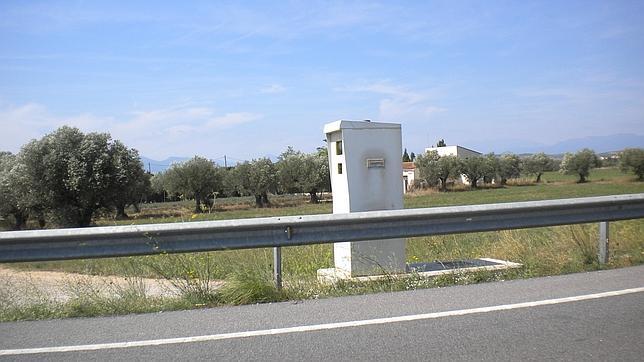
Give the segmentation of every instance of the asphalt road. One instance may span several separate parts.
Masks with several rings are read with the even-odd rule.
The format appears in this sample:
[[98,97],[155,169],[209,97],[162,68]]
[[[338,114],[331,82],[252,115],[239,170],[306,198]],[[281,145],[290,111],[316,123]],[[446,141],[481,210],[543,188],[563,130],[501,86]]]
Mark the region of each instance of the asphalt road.
[[[527,360],[642,361],[644,354],[644,266],[616,270],[445,288],[306,301],[115,317],[8,323],[0,323],[0,360],[343,360]],[[61,352],[60,347],[70,347],[71,351]]]

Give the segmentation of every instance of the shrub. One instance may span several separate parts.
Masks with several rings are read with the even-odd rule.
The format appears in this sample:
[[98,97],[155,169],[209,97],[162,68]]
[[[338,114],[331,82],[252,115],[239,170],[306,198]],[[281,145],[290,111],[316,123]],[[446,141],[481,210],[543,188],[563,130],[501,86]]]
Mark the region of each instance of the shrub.
[[601,162],[595,152],[589,149],[584,149],[574,154],[568,153],[565,154],[560,167],[560,172],[567,174],[575,174],[579,176],[578,183],[585,183],[591,169],[601,166]]
[[628,172],[633,172],[637,176],[639,181],[644,181],[644,149],[638,148],[627,148],[621,153],[620,158],[619,166],[621,171],[625,173]]

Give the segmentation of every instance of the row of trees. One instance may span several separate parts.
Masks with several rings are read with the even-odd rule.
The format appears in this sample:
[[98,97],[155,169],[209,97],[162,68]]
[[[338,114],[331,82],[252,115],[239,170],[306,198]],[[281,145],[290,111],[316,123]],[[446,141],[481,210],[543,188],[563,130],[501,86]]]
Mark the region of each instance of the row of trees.
[[419,171],[419,176],[432,186],[438,185],[442,191],[446,190],[448,179],[458,179],[463,174],[473,188],[477,188],[480,181],[490,182],[494,179],[505,185],[508,179],[517,178],[522,174],[533,175],[538,183],[543,173],[555,169],[556,161],[542,153],[536,154],[524,159],[514,154],[504,154],[499,157],[493,154],[463,158],[459,158],[455,156],[439,156],[436,150],[417,156],[415,163]]
[[[415,163],[419,171],[419,176],[432,186],[438,185],[442,191],[446,190],[448,179],[456,179],[462,175],[469,181],[472,188],[477,188],[479,181],[488,182],[496,180],[502,184],[506,184],[507,180],[524,176],[534,176],[537,183],[541,181],[541,177],[544,172],[558,170],[562,173],[578,176],[578,183],[585,183],[591,169],[601,166],[601,160],[591,149],[584,149],[576,153],[566,153],[560,163],[542,152],[525,158],[510,153],[499,156],[493,154],[464,158],[458,158],[454,156],[446,156],[440,157],[436,151],[430,152],[417,156]],[[620,169],[624,172],[634,172],[640,181],[644,180],[644,149],[625,149],[620,156]]]
[[137,151],[129,148],[104,133],[94,133],[84,134],[75,128],[62,127],[39,140],[34,140],[24,146],[17,155],[6,152],[0,153],[0,217],[13,216],[16,230],[23,228],[30,217],[38,220],[42,228],[48,220],[63,226],[86,226],[90,224],[93,216],[100,209],[112,210],[116,212],[117,217],[125,217],[125,209],[130,205],[137,204],[149,188],[149,176],[144,171]]
[[13,219],[15,229],[23,229],[30,218],[38,221],[42,228],[48,221],[60,226],[76,226],[81,227],[89,225],[97,212],[108,212],[117,218],[127,218],[126,209],[156,194],[169,195],[195,200],[195,212],[201,212],[206,208],[211,208],[215,196],[254,196],[258,207],[270,206],[269,194],[290,193],[305,193],[310,195],[311,202],[318,203],[318,193],[331,190],[326,147],[306,155],[290,147],[280,155],[278,162],[274,163],[269,158],[262,158],[242,163],[230,168],[219,167],[210,160],[198,156],[188,161],[173,165],[165,172],[153,176],[145,172],[137,151],[103,133],[84,134],[75,128],[62,127],[54,132],[25,145],[17,155],[7,152],[0,152],[0,217]]
[[[30,218],[38,221],[42,228],[49,221],[61,226],[88,226],[97,212],[106,211],[118,218],[127,218],[125,210],[130,205],[137,207],[138,203],[155,193],[176,195],[195,200],[195,213],[212,207],[215,196],[254,196],[257,207],[270,206],[269,194],[305,193],[309,195],[312,203],[318,202],[318,193],[331,190],[327,152],[325,147],[308,154],[289,148],[280,155],[277,162],[262,158],[242,163],[230,168],[223,168],[204,158],[196,157],[183,163],[173,165],[165,172],[153,176],[145,172],[137,151],[126,146],[105,133],[84,134],[75,128],[62,127],[54,132],[25,145],[17,155],[0,151],[0,217],[11,216],[17,229],[22,229]],[[415,157],[415,162],[422,178],[444,190],[448,180],[464,175],[475,188],[480,181],[488,182],[495,178],[502,184],[521,175],[534,175],[539,183],[542,173],[559,168],[553,159],[542,153],[523,158],[508,153],[499,157],[493,154],[462,159],[451,156],[439,157],[435,151]],[[584,182],[590,170],[600,165],[600,161],[593,151],[587,149],[574,154],[566,154],[560,166],[562,172],[579,175],[579,182]],[[635,172],[641,181],[644,177],[644,149],[628,149],[622,153],[620,163],[621,170]]]
[[195,212],[201,212],[206,208],[211,208],[214,199],[217,195],[230,196],[254,196],[257,207],[266,207],[270,205],[269,194],[283,194],[304,193],[308,194],[312,203],[319,202],[318,193],[325,191],[330,191],[330,179],[326,148],[320,148],[315,153],[305,154],[290,147],[282,153],[276,163],[267,158],[256,159],[242,163],[230,168],[223,168],[206,159],[197,156],[190,160],[179,164],[174,164],[166,171],[153,176],[152,183],[154,191],[178,195],[195,200]]

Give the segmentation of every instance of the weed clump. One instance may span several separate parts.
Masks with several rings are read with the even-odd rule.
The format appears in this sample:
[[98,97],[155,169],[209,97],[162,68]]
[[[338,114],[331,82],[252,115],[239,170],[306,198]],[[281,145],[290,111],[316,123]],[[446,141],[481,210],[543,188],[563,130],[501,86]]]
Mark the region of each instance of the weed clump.
[[271,277],[265,273],[246,270],[240,270],[232,273],[226,278],[225,282],[218,292],[222,302],[226,304],[236,305],[258,303],[275,302],[285,300],[285,295],[283,291],[277,289]]

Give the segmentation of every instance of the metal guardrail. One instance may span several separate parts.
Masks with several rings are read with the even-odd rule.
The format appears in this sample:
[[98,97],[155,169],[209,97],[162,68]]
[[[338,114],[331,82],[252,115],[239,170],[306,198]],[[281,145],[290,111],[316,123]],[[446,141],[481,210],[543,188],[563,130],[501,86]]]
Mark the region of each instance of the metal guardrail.
[[474,232],[632,219],[644,217],[644,193],[636,194],[553,200],[479,205],[332,214],[213,221],[46,230],[0,232],[0,262],[36,261],[125,256],[154,254],[287,246],[433,235]]

